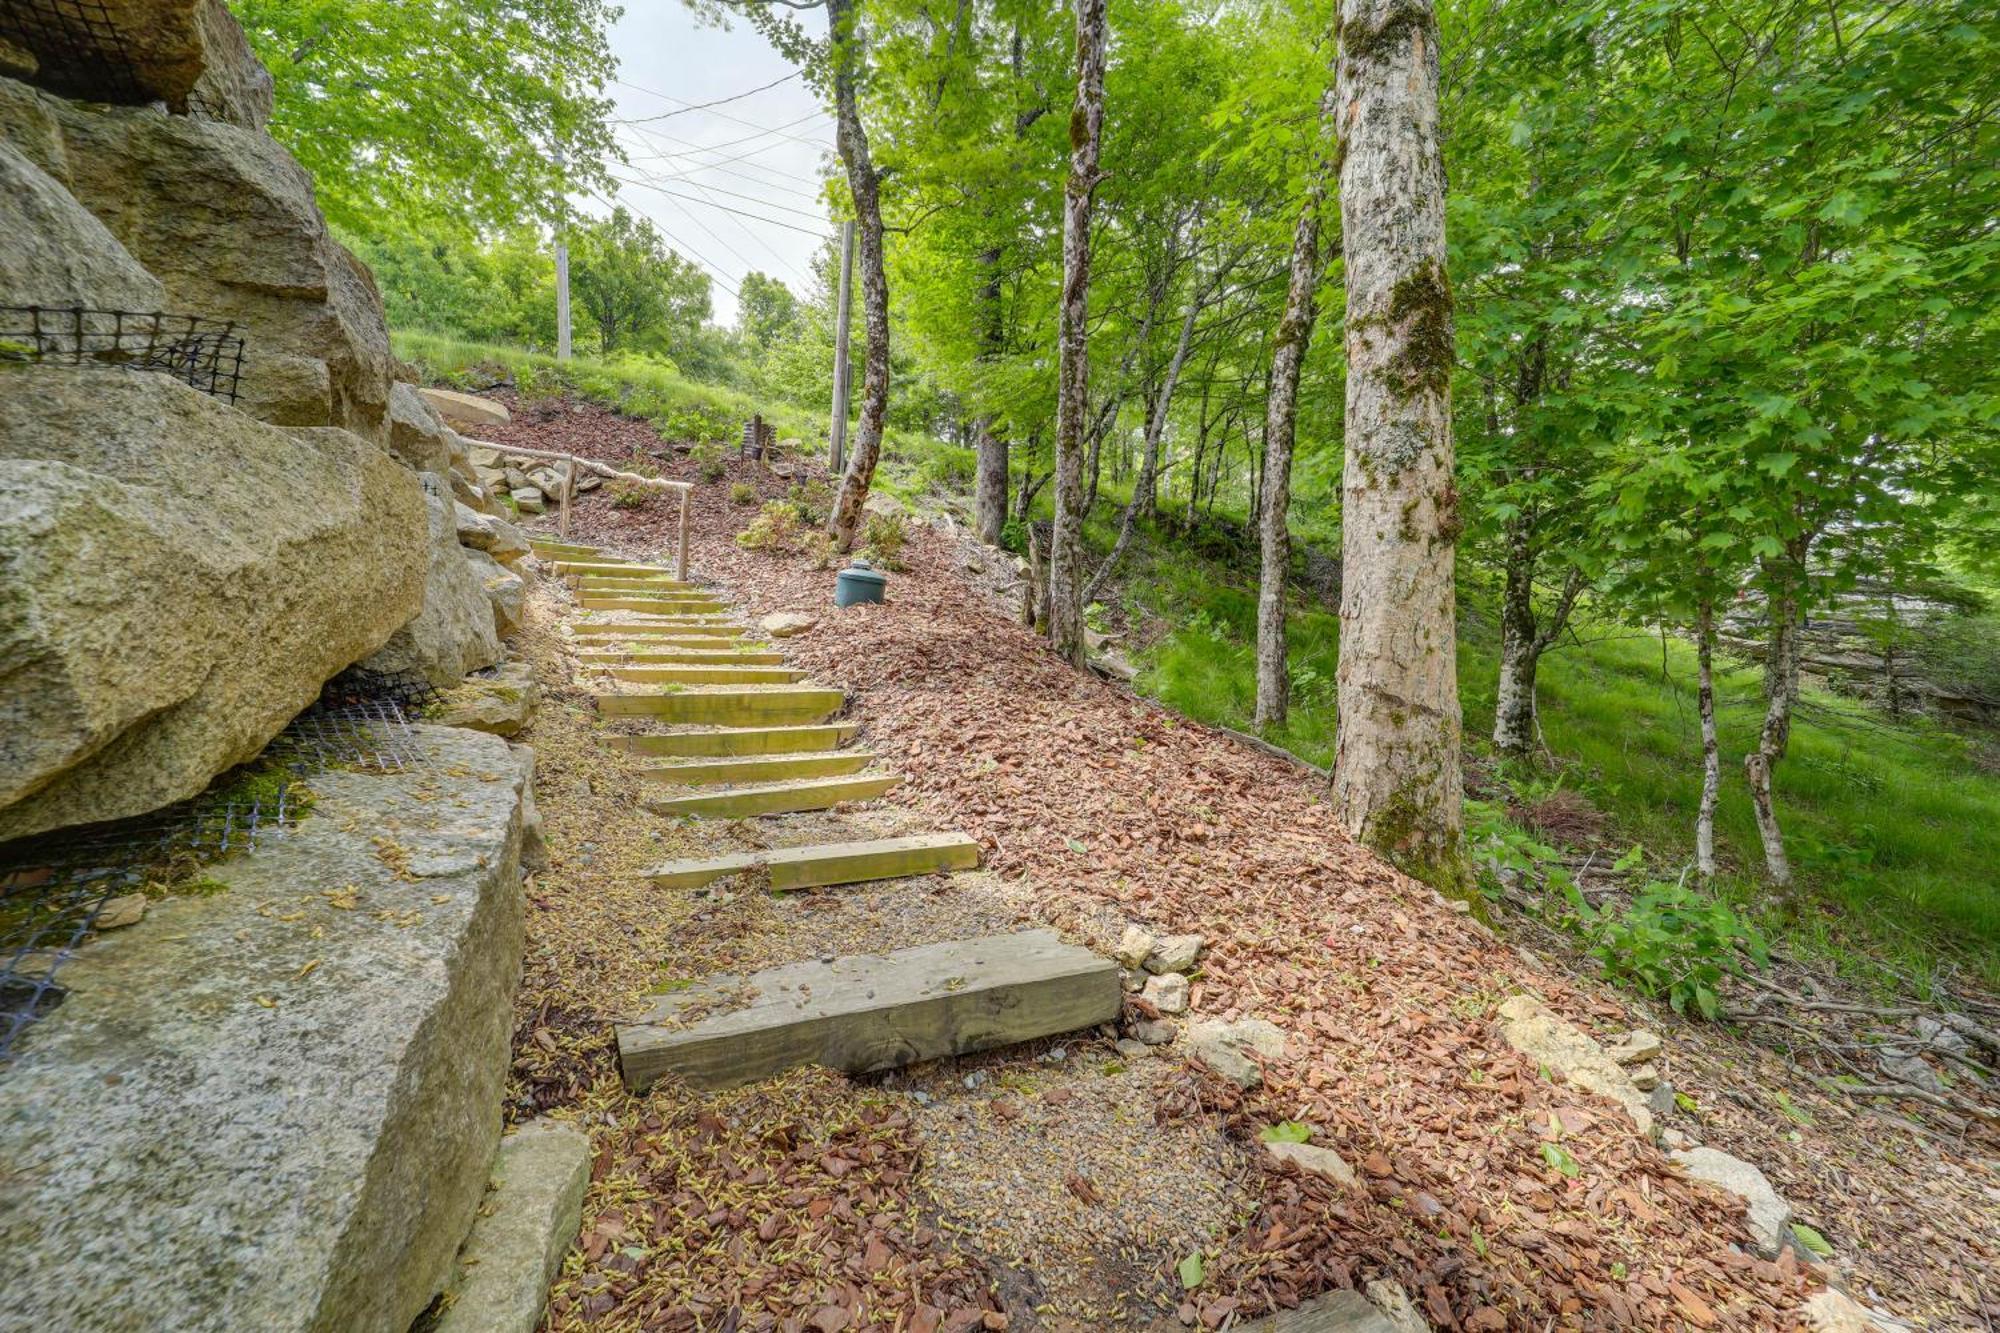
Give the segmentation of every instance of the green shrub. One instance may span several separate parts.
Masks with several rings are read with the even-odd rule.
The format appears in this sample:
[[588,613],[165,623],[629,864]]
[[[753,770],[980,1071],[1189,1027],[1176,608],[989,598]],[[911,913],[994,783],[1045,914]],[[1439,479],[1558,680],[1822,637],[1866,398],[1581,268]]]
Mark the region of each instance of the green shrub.
[[901,555],[909,536],[906,523],[900,514],[879,513],[868,515],[863,532],[865,552],[873,563],[883,568],[900,571],[905,568],[901,560]]
[[740,505],[747,505],[757,502],[758,494],[754,486],[746,482],[740,482],[731,486],[729,494],[731,502]]
[[624,482],[614,482],[608,487],[613,507],[622,510],[639,510],[647,507],[656,493],[652,488]]
[[719,482],[726,474],[726,466],[720,446],[712,441],[695,444],[689,451],[689,459],[696,467],[701,480],[710,483]]
[[749,527],[735,539],[745,549],[777,553],[791,552],[802,534],[797,508],[785,500],[773,500],[765,503]]
[[657,424],[663,435],[670,440],[683,440],[699,445],[716,445],[731,438],[737,426],[735,419],[726,408],[713,403],[697,401],[676,406],[659,418]]
[[1572,888],[1573,901],[1583,918],[1585,937],[1608,978],[1628,984],[1648,995],[1667,999],[1676,1013],[1687,1014],[1690,1009],[1703,1018],[1714,1019],[1720,1014],[1718,988],[1724,976],[1741,976],[1747,963],[1763,968],[1768,962],[1768,949],[1762,934],[1728,904],[1682,884],[1652,882],[1623,910],[1596,911]]
[[803,522],[812,526],[824,525],[830,517],[834,496],[832,489],[826,482],[817,478],[811,478],[801,482],[795,482],[789,489],[787,498],[797,509]]

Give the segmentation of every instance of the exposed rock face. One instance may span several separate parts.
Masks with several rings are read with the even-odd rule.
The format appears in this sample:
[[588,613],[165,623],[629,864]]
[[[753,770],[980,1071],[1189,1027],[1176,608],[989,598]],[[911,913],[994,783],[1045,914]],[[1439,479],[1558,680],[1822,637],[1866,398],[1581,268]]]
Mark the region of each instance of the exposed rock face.
[[1592,1037],[1552,1012],[1535,997],[1520,994],[1500,1004],[1498,1014],[1502,1034],[1511,1046],[1530,1058],[1564,1074],[1571,1083],[1622,1104],[1642,1135],[1652,1137],[1654,1120],[1644,1094],[1635,1086],[1627,1072]]
[[[423,591],[422,492],[415,477],[374,446],[345,431],[273,429],[161,374],[20,366],[0,372],[0,840],[69,825],[141,813],[198,792],[214,774],[249,758],[317,694],[323,681],[378,646],[417,611]],[[460,559],[489,635],[493,631],[484,593]]]
[[525,534],[516,526],[504,520],[481,512],[465,504],[459,504],[455,511],[459,541],[466,547],[485,552],[504,564],[514,562],[531,553],[531,546]]
[[431,474],[424,474],[424,502],[428,511],[429,551],[416,557],[416,567],[425,570],[421,610],[364,663],[368,668],[382,672],[414,672],[440,688],[450,687],[468,673],[497,663],[503,655],[491,601],[483,582],[458,541],[454,502],[441,492],[445,483]]
[[60,159],[42,163],[166,289],[166,309],[236,323],[248,344],[238,405],[258,418],[280,425],[339,425],[383,443],[393,365],[378,291],[366,270],[328,234],[306,172],[268,135],[226,124],[138,109],[84,107],[14,86],[0,100],[0,138],[39,138],[36,127],[51,117],[60,130]]
[[512,418],[505,406],[491,399],[450,390],[435,388],[425,388],[420,391],[425,401],[450,424],[457,427],[476,428],[481,426],[507,423]]
[[0,297],[6,304],[153,311],[164,305],[164,289],[158,280],[143,269],[93,215],[79,205],[62,185],[8,143],[0,139]]
[[14,71],[55,92],[94,101],[136,103],[163,100],[174,113],[195,112],[259,130],[269,121],[273,102],[272,79],[251,52],[241,30],[221,0],[94,0],[83,8],[95,22],[60,24],[23,18],[0,29],[28,59],[15,58],[6,62]]
[[403,1333],[440,1288],[485,1192],[497,1143],[524,929],[519,861],[528,762],[500,738],[425,726],[415,733],[426,763],[399,776],[331,770],[312,780],[317,805],[294,832],[206,870],[228,892],[160,901],[141,923],[91,943],[61,974],[68,998],[23,1037],[0,1091],[0,1289],[7,1293],[0,1325],[26,1329],[226,1329],[278,1333]]
[[493,1188],[461,1256],[459,1283],[453,1288],[454,1298],[439,1318],[435,1333],[533,1333],[540,1323],[548,1289],[577,1233],[590,1167],[589,1138],[579,1127],[538,1119],[503,1139],[493,1173]]
[[514,736],[529,725],[540,702],[541,691],[528,664],[518,660],[503,664],[491,675],[472,675],[446,692],[428,717],[439,725],[462,727],[503,736]]
[[387,445],[392,453],[415,470],[445,475],[451,471],[451,451],[447,429],[416,388],[408,383],[395,382],[389,388],[387,424]]
[[1670,1153],[1671,1157],[1694,1178],[1711,1184],[1742,1199],[1746,1203],[1748,1227],[1758,1252],[1767,1258],[1775,1258],[1789,1237],[1788,1227],[1792,1216],[1792,1206],[1778,1194],[1767,1178],[1756,1166],[1717,1149],[1704,1146]]

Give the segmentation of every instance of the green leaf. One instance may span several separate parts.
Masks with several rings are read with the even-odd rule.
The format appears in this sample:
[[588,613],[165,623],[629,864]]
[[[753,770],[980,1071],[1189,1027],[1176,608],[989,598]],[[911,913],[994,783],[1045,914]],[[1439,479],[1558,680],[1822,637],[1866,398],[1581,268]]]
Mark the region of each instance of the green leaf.
[[1791,1230],[1794,1236],[1803,1247],[1816,1256],[1823,1258],[1832,1257],[1834,1250],[1830,1243],[1815,1229],[1805,1224],[1796,1222],[1791,1224]]
[[1787,1116],[1799,1124],[1810,1127],[1816,1123],[1812,1115],[1794,1102],[1784,1090],[1780,1089],[1774,1093],[1774,1099],[1780,1110]]
[[1177,1273],[1184,1290],[1192,1291],[1199,1287],[1205,1279],[1205,1262],[1203,1257],[1198,1251],[1183,1258],[1177,1266]]
[[1313,1127],[1304,1123],[1287,1120],[1264,1127],[1260,1132],[1260,1137],[1264,1142],[1305,1143],[1310,1139]]
[[1065,842],[1069,850],[1078,855],[1088,855],[1088,847],[1077,839],[1066,837]]
[[1576,1178],[1580,1173],[1580,1165],[1564,1148],[1553,1142],[1545,1142],[1540,1145],[1540,1153],[1547,1164],[1564,1176],[1570,1178]]

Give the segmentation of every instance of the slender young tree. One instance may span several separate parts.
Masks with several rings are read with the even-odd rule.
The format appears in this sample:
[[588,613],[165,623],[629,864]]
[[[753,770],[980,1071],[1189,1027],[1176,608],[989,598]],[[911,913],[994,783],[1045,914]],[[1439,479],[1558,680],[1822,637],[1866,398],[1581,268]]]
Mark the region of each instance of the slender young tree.
[[1318,138],[1309,172],[1309,185],[1294,231],[1286,304],[1275,338],[1266,415],[1266,472],[1259,505],[1261,557],[1257,630],[1255,723],[1260,727],[1284,721],[1290,688],[1284,599],[1291,552],[1288,527],[1291,472],[1300,374],[1316,321],[1316,291],[1321,275],[1319,247],[1321,220],[1335,142],[1336,87],[1329,86],[1320,100]]
[[1445,240],[1445,182],[1440,144],[1438,28],[1430,0],[1342,0],[1337,87],[1339,125],[1344,136],[1340,183],[1346,291],[1346,387],[1341,624],[1334,801],[1347,832],[1444,888],[1465,884],[1459,706],[1455,672],[1454,557],[1460,525],[1454,479],[1450,387],[1455,351]]
[[1084,512],[1085,419],[1088,414],[1088,304],[1094,195],[1100,179],[1099,158],[1103,127],[1107,31],[1107,0],[1077,0],[1076,55],[1077,83],[1070,126],[1071,160],[1065,189],[1063,281],[1059,320],[1059,368],[1055,463],[1056,479],[1048,621],[1051,642],[1057,654],[1080,668],[1085,662],[1081,528]]

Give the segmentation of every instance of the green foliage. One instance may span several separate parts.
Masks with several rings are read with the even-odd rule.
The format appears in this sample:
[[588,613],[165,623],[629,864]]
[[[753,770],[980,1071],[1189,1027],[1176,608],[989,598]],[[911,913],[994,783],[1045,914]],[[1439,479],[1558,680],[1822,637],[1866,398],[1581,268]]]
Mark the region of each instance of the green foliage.
[[612,482],[607,488],[614,508],[628,511],[644,509],[650,505],[656,493],[654,489],[627,482]]
[[572,248],[571,275],[573,295],[597,327],[599,350],[608,357],[623,348],[642,348],[672,357],[690,345],[710,313],[709,277],[692,263],[667,248],[652,222],[618,207],[606,218],[573,225],[569,230]]
[[758,498],[758,493],[755,486],[746,482],[732,484],[729,494],[732,504],[745,505],[756,503]]
[[866,556],[878,567],[896,571],[904,569],[901,554],[908,541],[908,528],[902,515],[898,513],[873,513],[868,515],[862,533],[863,544]]
[[667,412],[661,422],[662,433],[668,439],[693,443],[702,452],[703,460],[720,457],[720,444],[729,438],[739,421],[717,406],[705,403],[694,403],[677,407]]
[[760,358],[768,353],[774,345],[796,335],[800,324],[799,301],[782,281],[753,270],[745,275],[738,288],[739,330],[746,342]]
[[459,231],[557,220],[571,189],[611,188],[606,165],[615,155],[604,88],[614,69],[605,31],[616,10],[601,0],[232,0],[231,8],[276,83],[276,111],[270,128],[313,176],[320,205],[334,222],[352,232],[372,235],[380,219],[397,218],[405,225],[447,224]]
[[786,500],[772,500],[764,503],[750,527],[737,535],[736,542],[745,549],[770,553],[787,553],[793,551],[803,534],[798,510]]
[[802,522],[813,527],[823,526],[830,518],[834,495],[831,486],[823,480],[813,477],[792,483],[786,498],[798,510]]
[[1259,1137],[1263,1142],[1284,1143],[1306,1143],[1310,1138],[1313,1132],[1311,1124],[1287,1120],[1266,1126],[1260,1130]]
[[1571,890],[1590,948],[1609,976],[1652,996],[1666,998],[1676,1012],[1713,1020],[1720,1014],[1719,987],[1724,977],[1741,975],[1747,966],[1762,967],[1768,965],[1768,948],[1761,933],[1727,903],[1685,885],[1654,882],[1645,886],[1624,910],[1597,912]]

